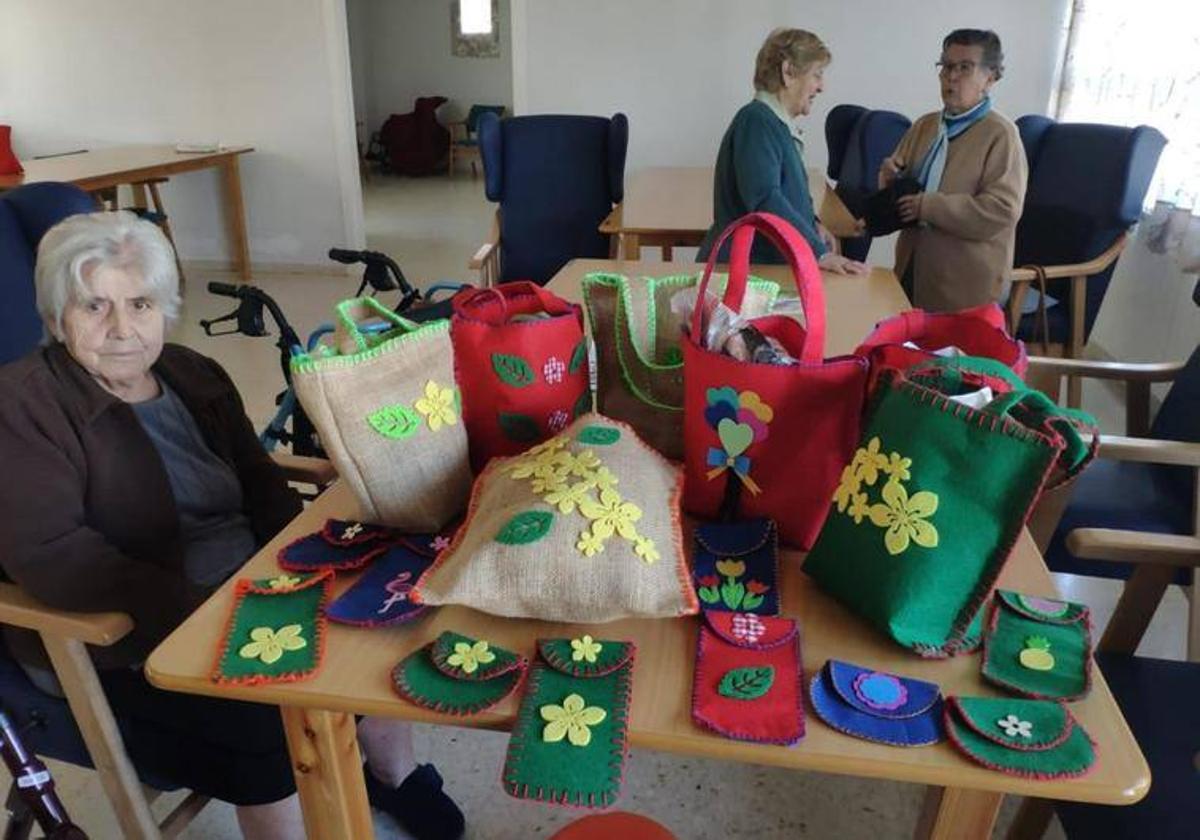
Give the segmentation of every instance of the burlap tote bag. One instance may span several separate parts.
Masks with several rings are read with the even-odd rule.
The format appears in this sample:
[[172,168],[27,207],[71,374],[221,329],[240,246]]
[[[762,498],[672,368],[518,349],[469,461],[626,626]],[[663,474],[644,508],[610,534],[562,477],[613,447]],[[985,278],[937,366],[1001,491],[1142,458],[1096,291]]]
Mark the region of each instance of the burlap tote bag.
[[[463,511],[470,487],[467,438],[460,414],[460,401],[455,382],[448,319],[419,325],[400,317],[370,297],[340,302],[336,311],[335,347],[292,358],[292,388],[318,432],[324,449],[357,498],[363,519],[407,531],[423,532],[436,531]],[[361,327],[369,319],[386,322],[386,330],[374,334]]]
[[[683,379],[680,314],[672,312],[671,298],[680,291],[697,286],[699,275],[676,275],[657,278],[628,278],[621,274],[593,273],[584,276],[582,289],[596,351],[597,369],[596,409],[603,415],[629,423],[645,441],[671,460],[683,459]],[[749,319],[769,313],[778,295],[780,286],[773,282],[750,277],[743,305],[743,315]],[[726,275],[712,275],[710,289],[718,296],[723,292]]]
[[475,482],[467,518],[452,542],[418,582],[410,597],[419,604],[460,604],[497,615],[571,622],[604,622],[627,617],[673,617],[698,612],[683,554],[679,515],[681,472],[646,445],[628,425],[587,413],[557,436],[515,457],[493,459]]

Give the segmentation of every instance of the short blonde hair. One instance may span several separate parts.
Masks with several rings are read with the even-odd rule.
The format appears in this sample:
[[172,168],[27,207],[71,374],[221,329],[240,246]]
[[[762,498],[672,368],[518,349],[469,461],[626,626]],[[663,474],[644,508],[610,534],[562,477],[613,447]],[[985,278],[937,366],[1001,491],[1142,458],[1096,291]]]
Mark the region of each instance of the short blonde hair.
[[786,28],[777,28],[768,35],[757,54],[754,75],[754,86],[756,90],[774,93],[782,86],[782,68],[785,61],[790,62],[797,72],[804,72],[816,64],[827,65],[831,59],[831,53],[818,36],[806,30]]
[[162,231],[154,224],[128,211],[87,213],[71,216],[51,228],[39,243],[35,271],[36,304],[39,314],[51,333],[61,332],[64,312],[72,302],[83,300],[88,293],[83,274],[101,266],[134,266],[139,269],[146,287],[146,294],[164,315],[168,326],[176,319],[181,304],[178,273],[172,248]]

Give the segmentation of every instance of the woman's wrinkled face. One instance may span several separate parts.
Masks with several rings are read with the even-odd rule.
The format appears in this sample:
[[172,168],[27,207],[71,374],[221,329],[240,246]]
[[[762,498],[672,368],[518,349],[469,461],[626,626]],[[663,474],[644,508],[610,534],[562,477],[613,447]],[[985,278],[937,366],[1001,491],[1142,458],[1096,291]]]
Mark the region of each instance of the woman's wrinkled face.
[[983,65],[983,47],[951,44],[944,51],[941,59],[938,63],[941,94],[945,108],[952,114],[962,113],[976,106],[988,92],[994,83],[994,70]]
[[806,116],[811,112],[812,105],[817,95],[823,91],[823,76],[825,64],[813,64],[798,72],[790,62],[785,61],[782,68],[783,84],[778,93],[780,102],[791,117]]
[[80,299],[70,301],[63,314],[61,334],[56,336],[66,347],[71,356],[93,376],[105,383],[133,383],[146,376],[162,351],[165,334],[165,316],[148,294],[140,270],[132,265],[102,265],[92,268],[86,267],[82,273],[86,294]]

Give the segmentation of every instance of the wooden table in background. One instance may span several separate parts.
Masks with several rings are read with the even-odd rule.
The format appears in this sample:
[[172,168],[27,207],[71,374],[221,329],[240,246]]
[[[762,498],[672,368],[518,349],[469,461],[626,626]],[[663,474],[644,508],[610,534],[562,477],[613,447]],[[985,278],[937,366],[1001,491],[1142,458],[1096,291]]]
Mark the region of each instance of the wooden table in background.
[[[664,258],[670,260],[673,246],[694,247],[699,245],[713,223],[713,183],[714,171],[712,167],[654,167],[635,172],[627,180],[624,198],[600,225],[599,232],[621,237],[621,254],[627,259],[638,259],[642,245],[660,247]],[[855,220],[818,168],[809,167],[807,171],[813,206],[822,222],[836,237],[843,238],[856,236]]]
[[[987,838],[1005,794],[1127,805],[1141,798],[1150,786],[1149,770],[1099,671],[1095,671],[1092,693],[1071,708],[1098,744],[1099,765],[1085,778],[1041,782],[989,771],[965,759],[948,744],[922,748],[894,748],[847,737],[823,725],[806,704],[807,738],[795,748],[730,741],[695,727],[690,716],[691,682],[698,620],[625,620],[603,625],[577,625],[502,618],[461,607],[445,607],[411,626],[369,630],[330,624],[325,660],[318,674],[307,681],[255,687],[218,685],[209,679],[216,649],[231,606],[234,580],[227,582],[152,654],[145,667],[150,680],[163,689],[280,705],[310,838],[367,838],[372,832],[353,715],[370,714],[456,726],[510,730],[520,698],[512,695],[493,709],[465,719],[420,709],[398,698],[391,687],[390,672],[399,660],[449,629],[531,656],[538,637],[591,635],[634,641],[638,647],[629,730],[631,746],[724,760],[930,785],[916,837]],[[923,660],[895,644],[835,603],[799,571],[802,554],[786,550],[781,553],[783,613],[800,619],[804,671],[809,679],[831,657],[939,683],[946,694],[1002,696],[980,678],[977,654],[944,661]],[[908,306],[892,274],[878,268],[865,276],[826,276],[829,355],[849,352],[876,321]],[[339,481],[248,562],[237,577],[263,578],[278,574],[275,556],[286,543],[319,529],[327,518],[354,519],[359,513],[350,489]],[[696,271],[695,263],[575,260],[558,273],[549,288],[564,297],[579,300],[579,279],[588,271],[604,270],[639,277]],[[1028,533],[1021,537],[999,583],[1004,587],[1047,597],[1057,593]],[[753,267],[756,275],[787,282],[787,268]],[[339,595],[353,578],[340,575],[334,587]]]
[[22,161],[25,174],[0,176],[0,191],[31,183],[52,181],[72,183],[89,192],[210,168],[220,168],[225,207],[225,215],[234,269],[244,282],[250,282],[250,263],[245,211],[241,185],[238,157],[254,150],[249,146],[233,147],[210,153],[178,153],[171,144],[118,146],[47,158]]

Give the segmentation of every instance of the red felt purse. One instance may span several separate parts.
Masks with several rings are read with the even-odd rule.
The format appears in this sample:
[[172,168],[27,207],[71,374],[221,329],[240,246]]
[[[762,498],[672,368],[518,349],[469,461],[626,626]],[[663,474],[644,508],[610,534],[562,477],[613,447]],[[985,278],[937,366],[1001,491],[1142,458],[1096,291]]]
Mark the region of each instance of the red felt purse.
[[[706,348],[695,338],[701,334],[701,306],[693,314],[690,332],[683,340],[684,382],[685,509],[701,517],[745,518],[766,517],[776,520],[782,541],[804,549],[810,547],[820,529],[842,469],[849,459],[858,440],[868,367],[865,359],[853,355],[824,360],[825,308],[821,276],[810,247],[795,229],[774,214],[752,213],[734,222],[723,232],[711,254],[717,254],[725,240],[731,238],[729,275],[723,304],[739,312],[746,289],[750,250],[755,232],[762,233],[788,258],[798,290],[807,326],[788,316],[765,316],[752,321],[765,336],[776,339],[800,364],[783,366],[741,361]],[[713,255],[706,266],[698,294],[703,301],[716,260]]]
[[11,126],[5,125],[0,125],[0,175],[9,175],[22,174],[24,170],[20,162],[13,151],[11,145]]
[[494,289],[467,289],[454,296],[450,333],[454,349],[456,377],[462,395],[464,420],[469,440],[472,468],[478,473],[491,457],[517,454],[564,429],[575,417],[592,410],[582,309],[533,283],[524,281],[504,284]]
[[[904,312],[880,322],[854,353],[870,361],[871,370],[868,388],[872,392],[881,372],[885,369],[907,370],[911,366],[935,357],[933,351],[947,347],[957,347],[967,356],[991,358],[1009,367],[1020,377],[1024,377],[1028,362],[1024,343],[1010,335],[1006,330],[1004,313],[997,304],[991,303],[957,312],[932,313],[917,309]],[[903,346],[907,343],[915,344],[916,348]]]

